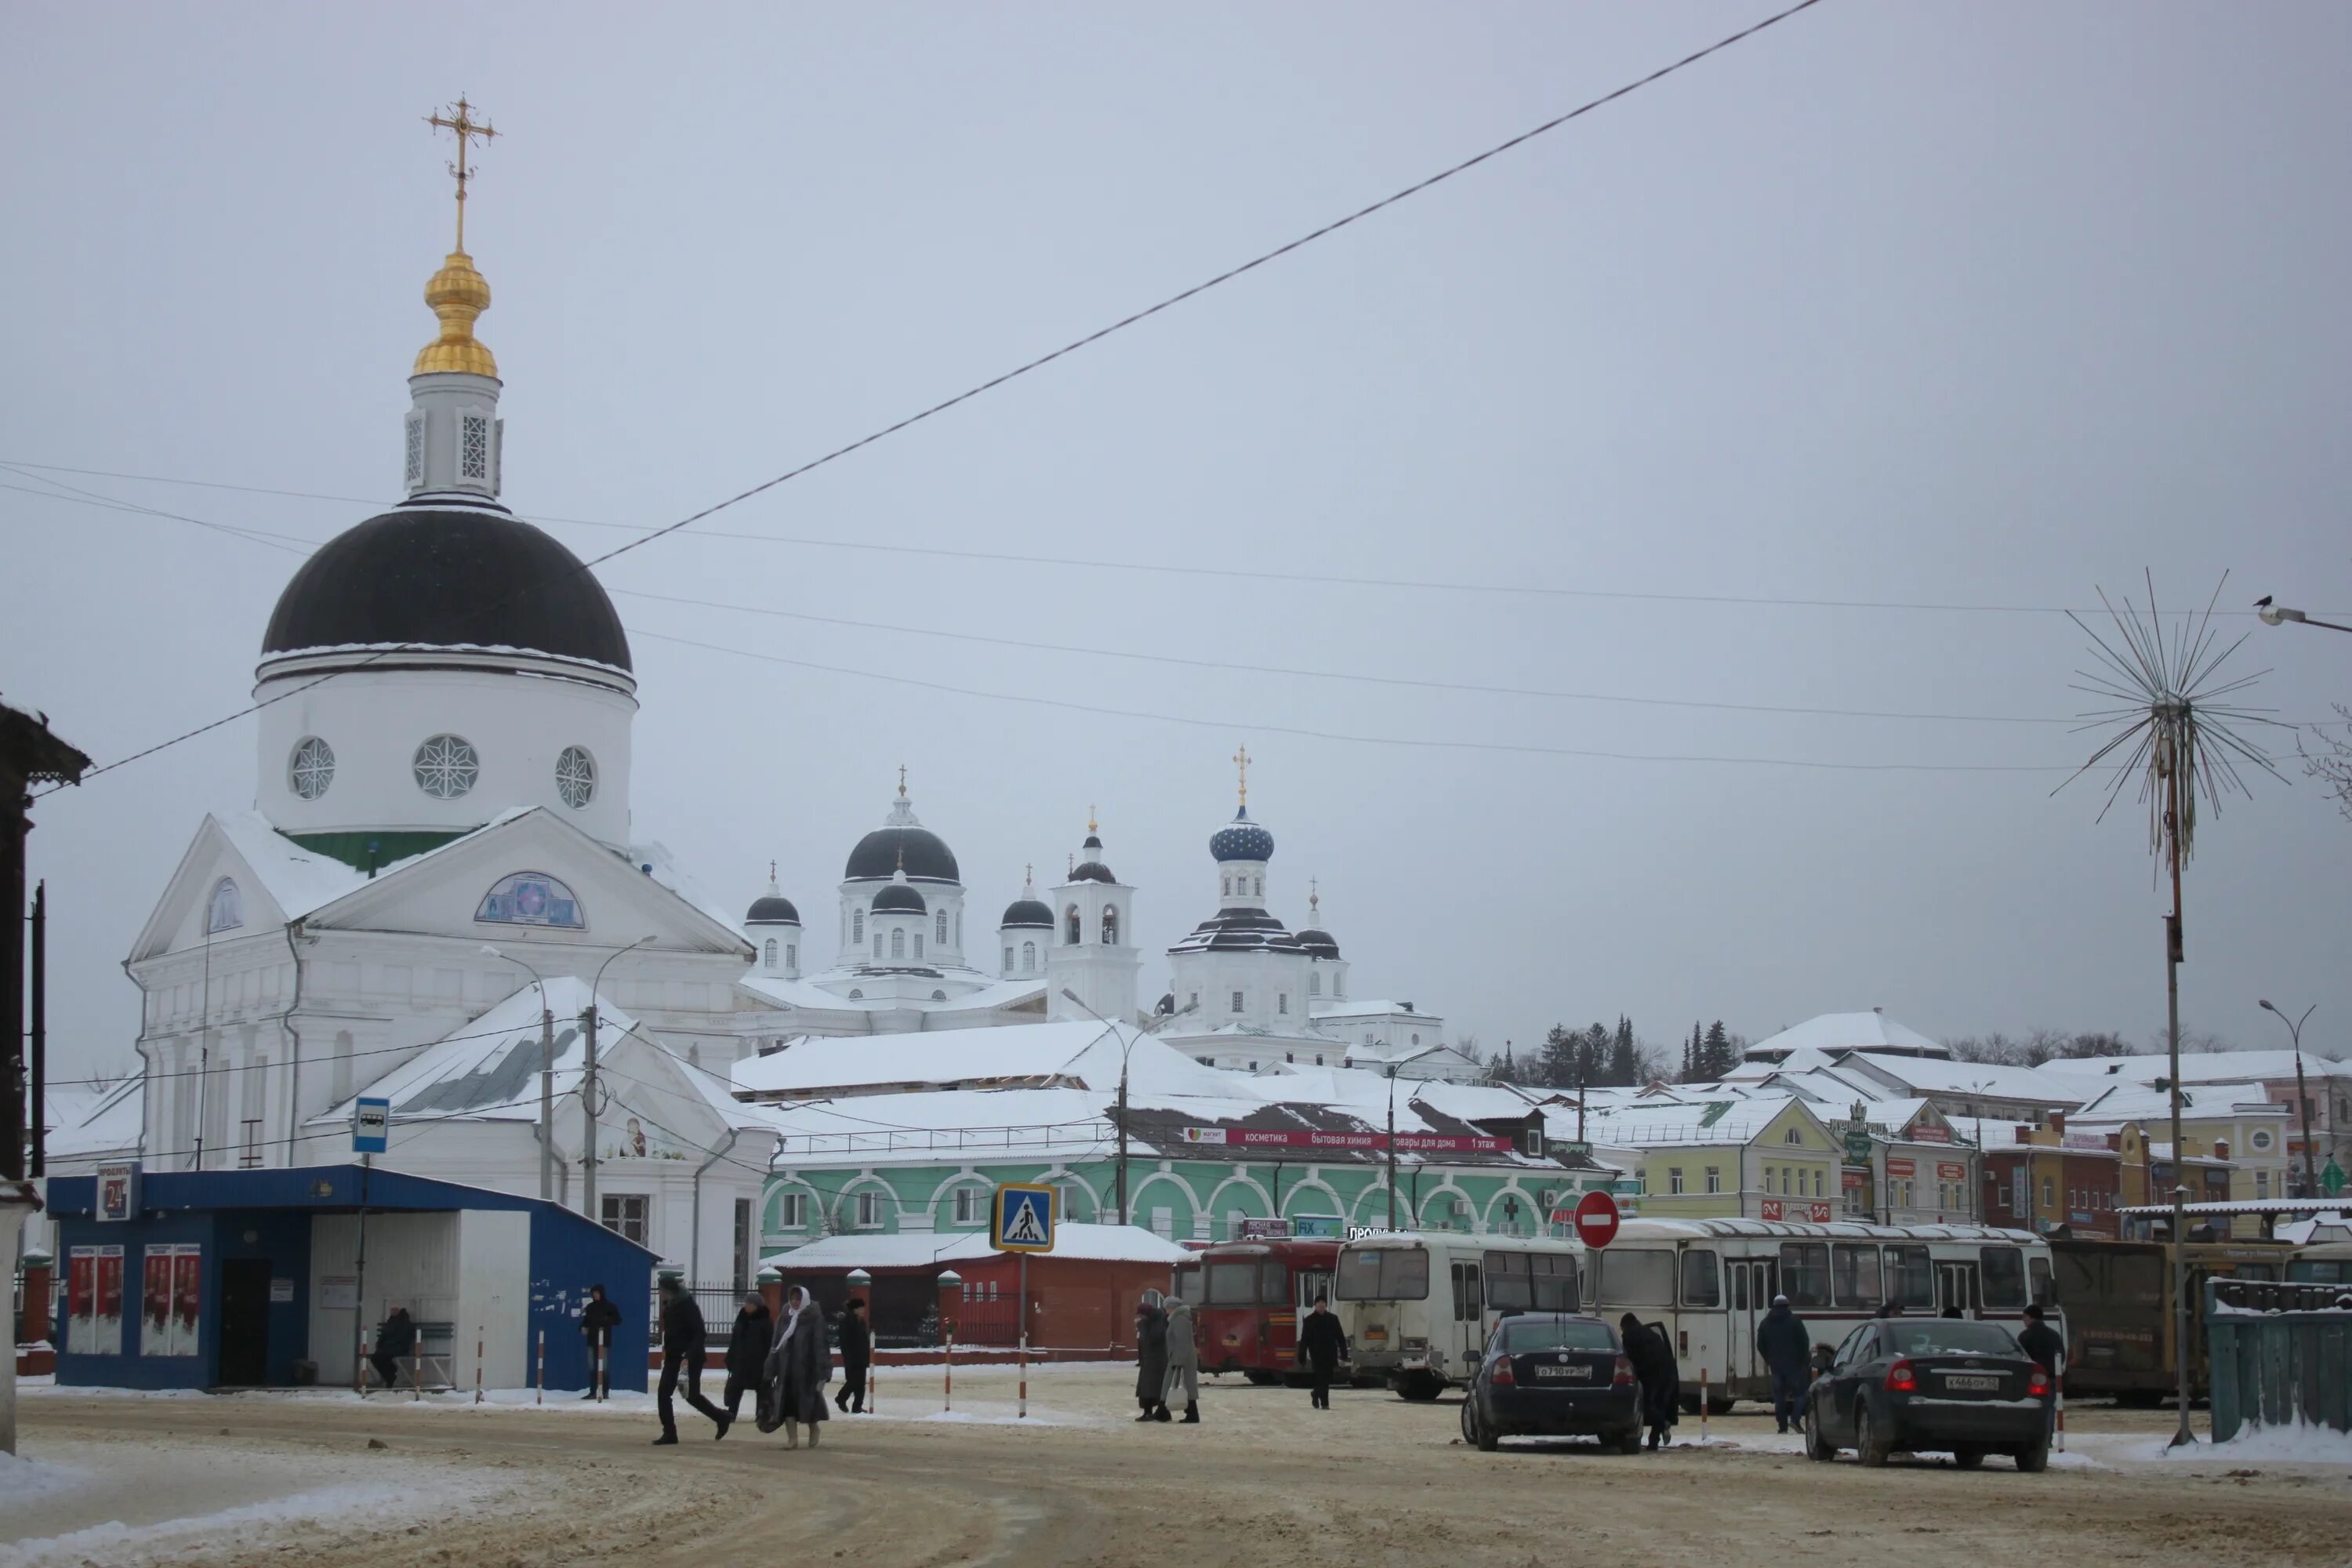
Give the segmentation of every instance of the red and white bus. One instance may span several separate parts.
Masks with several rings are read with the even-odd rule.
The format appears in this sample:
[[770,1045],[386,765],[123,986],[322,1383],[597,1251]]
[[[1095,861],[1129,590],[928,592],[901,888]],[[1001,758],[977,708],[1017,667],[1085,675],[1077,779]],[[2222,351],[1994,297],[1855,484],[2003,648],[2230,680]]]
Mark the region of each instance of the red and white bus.
[[1318,1294],[1328,1294],[1339,1246],[1336,1239],[1273,1237],[1215,1243],[1174,1269],[1175,1294],[1193,1306],[1200,1367],[1206,1373],[1239,1372],[1255,1384],[1273,1384],[1296,1373],[1297,1323]]

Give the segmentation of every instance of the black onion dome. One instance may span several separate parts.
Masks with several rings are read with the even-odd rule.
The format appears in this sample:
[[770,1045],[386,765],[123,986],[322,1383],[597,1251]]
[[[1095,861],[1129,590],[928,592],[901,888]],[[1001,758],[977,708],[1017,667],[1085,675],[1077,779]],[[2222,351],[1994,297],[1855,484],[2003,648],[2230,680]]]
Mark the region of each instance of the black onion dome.
[[1262,909],[1227,909],[1198,926],[1169,950],[1171,953],[1209,951],[1300,952],[1301,942],[1284,928],[1279,920]]
[[1270,832],[1249,819],[1244,807],[1233,821],[1213,834],[1209,845],[1213,858],[1221,862],[1269,860],[1274,851],[1274,840]]
[[1042,901],[1032,899],[1017,900],[1008,906],[1000,923],[1000,929],[1021,928],[1052,929],[1055,923],[1052,910]]
[[895,882],[880,890],[870,906],[874,912],[926,912],[928,906],[919,892],[908,884]]
[[1341,954],[1334,939],[1326,931],[1310,928],[1296,933],[1299,945],[1318,959],[1338,960]]
[[919,826],[885,826],[867,833],[851,852],[844,875],[845,880],[888,880],[902,867],[910,879],[960,884],[960,870],[954,855],[937,835]]
[[341,533],[309,558],[281,592],[264,637],[264,656],[326,647],[410,644],[436,647],[510,647],[631,670],[631,657],[624,628],[601,584],[564,544],[526,521],[488,511],[417,508],[381,514]]
[[1099,861],[1091,859],[1076,866],[1070,874],[1069,881],[1091,881],[1104,883],[1116,883],[1117,879],[1108,868]]
[[1100,851],[1103,847],[1100,837],[1090,832],[1081,846],[1084,850],[1094,851]]
[[766,923],[797,925],[801,923],[796,909],[790,900],[780,896],[769,895],[756,900],[745,916],[745,924]]

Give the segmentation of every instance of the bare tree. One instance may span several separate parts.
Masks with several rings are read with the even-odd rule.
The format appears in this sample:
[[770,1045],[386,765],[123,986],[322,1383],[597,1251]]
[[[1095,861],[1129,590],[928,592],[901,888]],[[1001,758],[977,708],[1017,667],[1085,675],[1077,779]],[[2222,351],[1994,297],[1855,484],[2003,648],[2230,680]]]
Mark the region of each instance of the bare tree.
[[[2316,751],[2298,735],[2297,749],[2306,776],[2317,780],[2335,799],[2341,815],[2352,821],[2352,709],[2340,703],[2332,705],[2340,721],[2338,726],[2314,725],[2311,731],[2318,739]],[[2343,731],[2341,737],[2330,731],[2339,726]]]

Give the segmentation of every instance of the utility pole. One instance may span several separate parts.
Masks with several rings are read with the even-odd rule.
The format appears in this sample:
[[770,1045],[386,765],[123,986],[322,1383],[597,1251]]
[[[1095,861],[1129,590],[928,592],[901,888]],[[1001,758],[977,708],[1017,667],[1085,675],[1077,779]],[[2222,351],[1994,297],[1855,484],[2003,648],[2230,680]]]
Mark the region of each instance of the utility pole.
[[1116,1122],[1117,1128],[1116,1201],[1119,1225],[1129,1224],[1128,1191],[1129,1134],[1129,1074],[1127,1059],[1123,1054]]
[[45,1176],[46,1123],[46,879],[37,883],[30,919],[29,1023],[28,1036],[30,1152],[28,1175],[36,1180]]
[[595,1102],[597,1056],[597,1005],[593,992],[582,1016],[584,1036],[585,1064],[581,1093],[584,1120],[584,1142],[582,1154],[583,1193],[582,1213],[593,1222],[601,1223],[597,1210],[596,1175],[597,1113]]
[[2173,1190],[2171,1242],[2178,1425],[2170,1447],[2193,1445],[2189,1374],[2191,1315],[2188,1291],[2183,1181],[2186,1157],[2182,1129],[2178,970],[2184,957],[2181,917],[2180,759],[2168,734],[2157,741],[2168,754],[2158,760],[2165,784],[2164,837],[2168,855],[2173,900],[2171,912],[2166,916],[2169,1126],[2173,1154]]
[[[2307,1092],[2299,1037],[2300,1026],[2315,1008],[2315,1003],[2306,1009],[2300,1018],[2289,1020],[2284,1012],[2265,999],[2259,1002],[2259,1005],[2279,1016],[2290,1029],[2294,1048],[2298,1111],[2303,1132],[2305,1176],[2302,1196],[2316,1199],[2320,1194],[2315,1165],[2315,1151],[2311,1117],[2311,1101]],[[36,1094],[37,1100],[39,1067],[37,1055],[35,1059]],[[36,983],[37,987],[38,974],[37,958]]]
[[553,1128],[553,1082],[554,1053],[551,1010],[542,984],[542,1024],[540,1119],[541,1166],[541,1196],[543,1201],[552,1201],[554,1194],[554,1179],[552,1141]]

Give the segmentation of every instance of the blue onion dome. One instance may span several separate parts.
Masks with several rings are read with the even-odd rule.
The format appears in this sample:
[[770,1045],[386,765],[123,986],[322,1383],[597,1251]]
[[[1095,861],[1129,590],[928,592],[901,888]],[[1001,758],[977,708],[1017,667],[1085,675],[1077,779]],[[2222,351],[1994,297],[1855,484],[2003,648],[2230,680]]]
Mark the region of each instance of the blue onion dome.
[[920,893],[904,881],[897,881],[882,889],[874,899],[871,908],[875,913],[898,912],[925,913],[928,907]]
[[1000,923],[1000,929],[1034,928],[1051,930],[1055,924],[1052,911],[1045,903],[1033,898],[1024,898],[1009,904]]
[[1210,839],[1210,848],[1213,858],[1221,862],[1269,860],[1274,851],[1274,840],[1270,832],[1249,818],[1244,805],[1233,821],[1219,830]]
[[788,900],[773,893],[755,900],[745,916],[745,924],[781,924],[800,925],[801,921],[794,905]]

